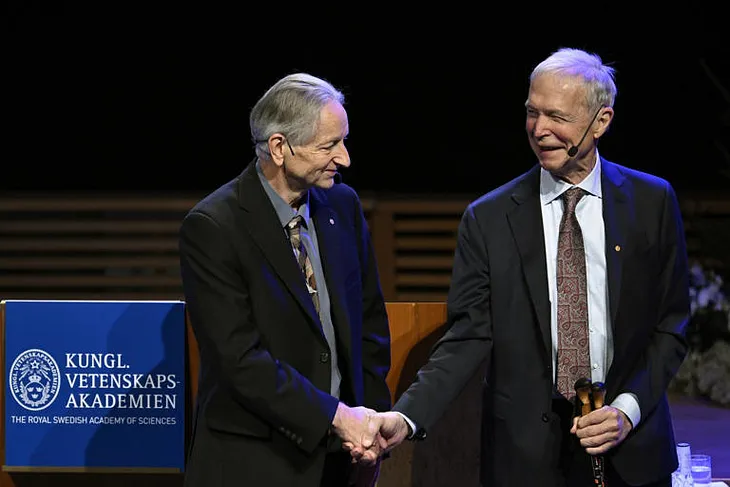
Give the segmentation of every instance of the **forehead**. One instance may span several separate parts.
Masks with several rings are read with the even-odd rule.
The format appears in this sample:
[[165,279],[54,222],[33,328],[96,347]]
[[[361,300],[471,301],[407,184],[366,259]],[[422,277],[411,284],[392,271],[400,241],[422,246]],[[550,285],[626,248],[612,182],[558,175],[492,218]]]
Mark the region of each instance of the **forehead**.
[[581,110],[586,107],[586,89],[584,83],[580,78],[567,76],[560,76],[552,74],[543,74],[536,77],[530,85],[528,103],[535,108],[546,109],[555,109],[567,112],[573,112]]
[[321,109],[319,119],[317,130],[316,139],[321,140],[340,137],[344,137],[349,129],[347,113],[343,106],[338,102],[333,100],[329,102]]

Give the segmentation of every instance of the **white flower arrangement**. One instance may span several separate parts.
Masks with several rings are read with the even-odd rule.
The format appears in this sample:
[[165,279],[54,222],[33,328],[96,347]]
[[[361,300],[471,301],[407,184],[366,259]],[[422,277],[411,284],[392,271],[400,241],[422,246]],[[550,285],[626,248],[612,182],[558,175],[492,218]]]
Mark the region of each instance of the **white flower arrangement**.
[[691,315],[694,316],[697,311],[709,309],[730,313],[730,304],[723,291],[724,282],[721,276],[713,270],[706,270],[698,263],[694,263],[690,268],[690,287],[689,292],[691,301],[690,306]]
[[722,405],[730,407],[730,302],[725,293],[724,281],[721,275],[713,270],[704,269],[699,263],[694,263],[690,269],[690,279],[691,317],[687,332],[687,338],[690,346],[688,354],[675,377],[670,384],[669,390],[691,396],[702,396]]

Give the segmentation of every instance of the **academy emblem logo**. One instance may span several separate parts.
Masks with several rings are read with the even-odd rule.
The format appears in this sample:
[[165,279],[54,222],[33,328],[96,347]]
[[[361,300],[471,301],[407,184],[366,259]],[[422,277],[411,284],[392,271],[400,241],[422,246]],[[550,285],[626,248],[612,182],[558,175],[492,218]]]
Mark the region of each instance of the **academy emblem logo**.
[[9,383],[12,396],[20,406],[30,411],[40,411],[51,405],[58,396],[60,383],[60,375],[58,366],[52,356],[40,349],[28,349],[17,356],[10,368]]

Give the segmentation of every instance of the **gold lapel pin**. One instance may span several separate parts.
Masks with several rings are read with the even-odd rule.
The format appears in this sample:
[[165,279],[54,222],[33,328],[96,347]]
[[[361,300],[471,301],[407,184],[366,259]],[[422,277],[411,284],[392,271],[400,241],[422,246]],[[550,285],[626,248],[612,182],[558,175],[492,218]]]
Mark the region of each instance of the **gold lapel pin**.
[[334,219],[330,218],[329,221],[330,224],[333,225],[334,225],[335,221],[334,223]]
[[621,246],[620,245],[616,245],[615,247],[615,251],[618,252],[622,251],[621,250]]

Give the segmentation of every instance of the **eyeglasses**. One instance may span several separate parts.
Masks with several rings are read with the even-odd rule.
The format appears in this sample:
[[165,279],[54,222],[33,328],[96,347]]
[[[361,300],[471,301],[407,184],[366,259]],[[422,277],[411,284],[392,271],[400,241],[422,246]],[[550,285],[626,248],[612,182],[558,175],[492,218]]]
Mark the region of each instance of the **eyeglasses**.
[[[294,157],[296,155],[291,145],[288,140],[288,139],[284,134],[283,138],[284,136],[286,143],[290,150],[290,151]],[[256,145],[257,144],[260,143],[264,143],[268,142],[268,139],[258,139],[260,140],[255,140]]]

